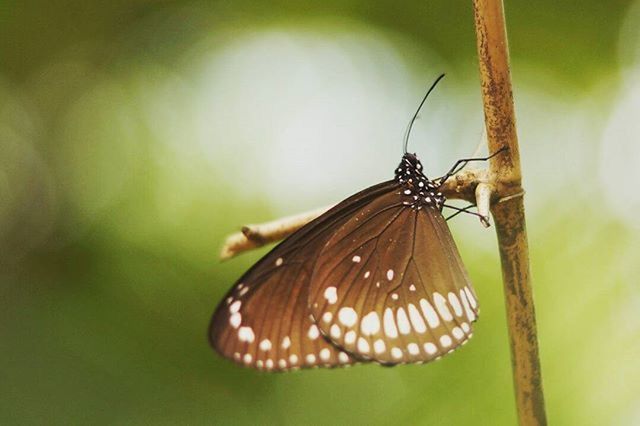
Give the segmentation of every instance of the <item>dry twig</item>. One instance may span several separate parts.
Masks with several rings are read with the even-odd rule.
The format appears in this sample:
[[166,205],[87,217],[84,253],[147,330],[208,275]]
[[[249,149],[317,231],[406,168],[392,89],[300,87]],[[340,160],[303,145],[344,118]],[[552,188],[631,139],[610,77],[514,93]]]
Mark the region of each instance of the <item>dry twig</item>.
[[223,261],[229,259],[243,252],[257,248],[283,239],[328,210],[331,206],[326,207],[260,224],[248,225],[243,226],[240,232],[235,233],[228,236],[224,244],[220,253],[220,257]]

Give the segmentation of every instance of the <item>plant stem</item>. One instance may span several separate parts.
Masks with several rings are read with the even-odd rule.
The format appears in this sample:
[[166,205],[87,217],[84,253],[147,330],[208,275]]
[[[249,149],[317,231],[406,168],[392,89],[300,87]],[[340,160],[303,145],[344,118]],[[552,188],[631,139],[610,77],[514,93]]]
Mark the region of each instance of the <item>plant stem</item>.
[[501,261],[511,353],[517,412],[520,425],[546,425],[546,420],[533,298],[526,231],[518,142],[516,130],[509,62],[508,48],[502,0],[473,0],[485,120],[490,154],[507,145],[509,150],[491,160],[489,169],[494,187],[494,202],[491,208],[495,223]]

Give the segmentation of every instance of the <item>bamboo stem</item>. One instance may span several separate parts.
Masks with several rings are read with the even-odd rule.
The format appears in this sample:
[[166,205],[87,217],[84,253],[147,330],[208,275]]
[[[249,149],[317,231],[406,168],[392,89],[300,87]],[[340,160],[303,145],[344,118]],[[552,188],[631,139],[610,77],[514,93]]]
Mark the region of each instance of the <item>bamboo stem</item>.
[[521,425],[547,425],[544,403],[531,279],[528,251],[519,152],[515,121],[506,32],[502,0],[473,0],[482,92],[489,149],[492,153],[505,146],[509,148],[508,152],[491,159],[489,168],[498,202],[494,202],[491,207],[495,224],[501,260],[511,352],[513,376],[518,417]]

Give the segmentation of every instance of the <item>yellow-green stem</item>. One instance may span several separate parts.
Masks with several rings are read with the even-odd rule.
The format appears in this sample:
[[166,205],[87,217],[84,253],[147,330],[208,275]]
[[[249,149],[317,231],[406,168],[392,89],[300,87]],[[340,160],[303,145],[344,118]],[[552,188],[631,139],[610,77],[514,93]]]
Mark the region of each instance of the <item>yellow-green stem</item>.
[[516,130],[506,31],[502,0],[474,0],[473,2],[485,119],[490,153],[506,146],[509,150],[491,160],[489,170],[493,187],[493,201],[491,209],[495,223],[501,261],[511,353],[514,388],[518,418],[521,425],[546,425],[546,419],[533,297],[532,292],[522,184],[518,142]]

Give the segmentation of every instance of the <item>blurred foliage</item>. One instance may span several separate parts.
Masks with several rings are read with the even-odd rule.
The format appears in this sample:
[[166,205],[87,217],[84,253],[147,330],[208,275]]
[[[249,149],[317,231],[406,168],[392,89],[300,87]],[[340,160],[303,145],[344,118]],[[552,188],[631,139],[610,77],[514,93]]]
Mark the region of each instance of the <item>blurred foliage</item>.
[[[293,0],[258,2],[252,0],[199,2],[174,1],[122,0],[102,4],[78,1],[53,2],[5,0],[0,10],[1,34],[0,43],[4,71],[18,80],[32,70],[47,63],[71,46],[95,45],[93,61],[104,64],[125,45],[134,56],[142,52],[167,55],[166,59],[171,60],[174,52],[189,46],[201,33],[209,33],[227,25],[237,29],[279,22],[310,22],[332,17],[358,20],[423,42],[453,64],[475,67],[475,47],[471,7],[465,2],[452,3],[440,1],[423,2],[363,1],[331,1],[321,2]],[[579,4],[546,0],[533,3],[520,0],[505,4],[513,61],[525,60],[579,85],[599,77],[617,63],[615,46],[621,22],[631,0],[586,1]]]
[[[352,127],[378,129],[375,113],[403,126],[425,82],[445,68],[460,85],[443,107],[425,119],[434,133],[427,162],[445,169],[455,148],[439,149],[455,139],[468,150],[481,113],[477,101],[477,68],[471,6],[467,2],[309,1],[234,2],[168,1],[59,2],[3,0],[0,9],[0,424],[515,424],[515,416],[499,266],[493,237],[468,218],[454,223],[454,231],[483,305],[472,343],[433,365],[387,368],[372,366],[270,375],[240,369],[214,355],[206,342],[206,329],[215,305],[235,279],[266,251],[262,250],[222,264],[215,257],[225,235],[241,225],[332,202],[391,173],[396,157],[387,168],[387,135],[401,134],[395,129],[350,148],[342,142],[312,145],[302,136],[277,132],[300,119],[303,135],[314,138],[313,121],[337,121],[325,111],[357,111],[331,130],[339,134]],[[542,2],[513,1],[506,4],[527,187],[530,191],[529,224],[545,388],[550,422],[569,425],[636,424],[640,421],[639,313],[640,238],[636,221],[625,221],[602,205],[608,195],[618,197],[599,161],[608,145],[600,139],[610,109],[615,107],[620,68],[634,61],[619,57],[620,29],[629,19],[630,1]],[[292,71],[286,78],[274,71],[284,47],[317,62],[277,64]],[[279,178],[285,176],[296,199],[278,199],[264,188]],[[249,54],[245,44],[267,43],[249,70],[240,66]],[[347,86],[355,91],[299,116],[312,101],[344,92]],[[365,155],[367,169],[353,156],[365,145],[382,154]],[[296,166],[305,169],[320,169],[297,187]],[[612,147],[633,164],[638,152]],[[386,99],[407,109],[383,110]],[[341,170],[322,171],[348,157]],[[364,93],[370,98],[339,109]],[[330,198],[320,195],[326,187],[336,188]],[[328,84],[306,92],[318,80]],[[633,143],[640,133],[627,133]],[[343,51],[330,46],[349,44]]]

